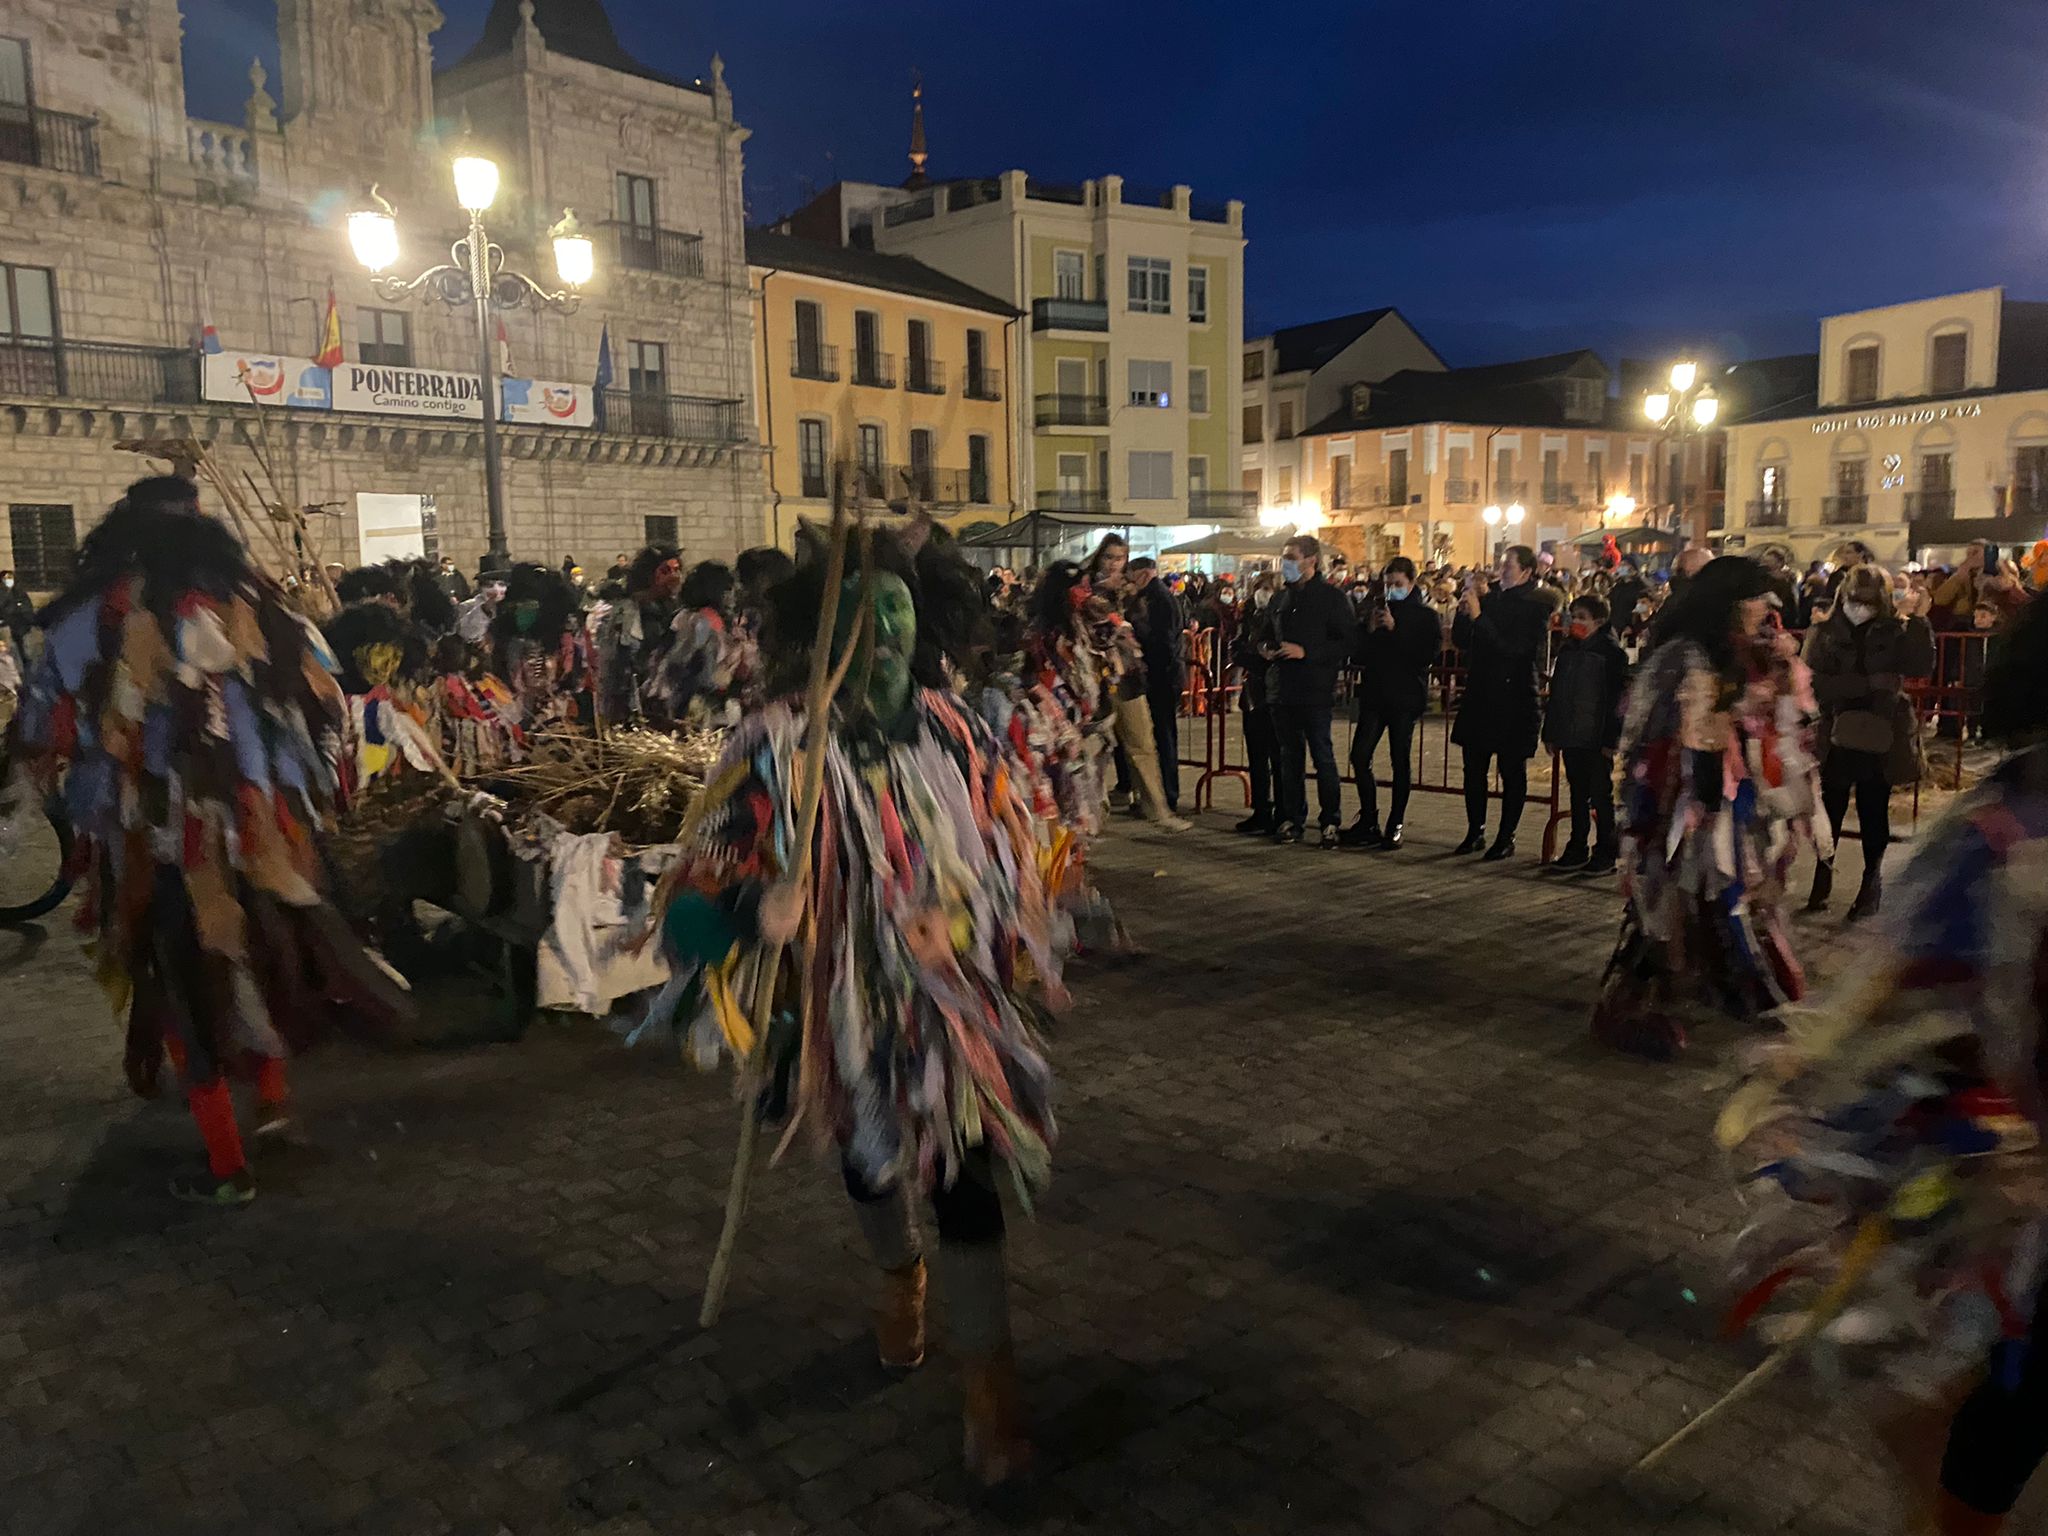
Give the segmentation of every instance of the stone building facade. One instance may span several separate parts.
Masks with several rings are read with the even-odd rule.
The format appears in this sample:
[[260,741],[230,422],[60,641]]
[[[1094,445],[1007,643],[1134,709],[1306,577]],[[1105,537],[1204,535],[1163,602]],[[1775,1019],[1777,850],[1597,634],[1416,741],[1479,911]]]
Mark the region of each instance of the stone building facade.
[[421,507],[424,538],[470,564],[487,545],[481,420],[208,401],[197,342],[210,324],[224,348],[312,360],[332,292],[346,360],[475,376],[479,346],[472,310],[427,296],[381,301],[348,247],[345,217],[377,188],[398,214],[401,275],[433,265],[465,226],[449,180],[450,157],[462,137],[500,162],[504,179],[486,222],[512,268],[557,286],[546,230],[571,207],[597,242],[596,273],[572,315],[506,310],[497,343],[507,377],[565,381],[596,396],[601,338],[609,336],[610,380],[589,427],[508,424],[502,434],[510,549],[517,557],[602,563],[651,537],[675,538],[691,556],[729,555],[763,536],[764,481],[753,406],[753,335],[743,231],[741,129],[716,60],[707,81],[669,80],[626,55],[597,0],[497,0],[477,47],[438,72],[431,42],[442,16],[430,0],[279,0],[280,80],[257,68],[241,123],[208,122],[187,114],[177,0],[14,0],[0,20],[0,40],[27,86],[0,107],[0,477],[10,515],[0,529],[0,559],[45,584],[62,573],[69,545],[148,463],[117,442],[195,438],[238,475],[263,451],[285,500],[320,510],[308,520],[322,557],[353,562],[368,524],[395,504]]

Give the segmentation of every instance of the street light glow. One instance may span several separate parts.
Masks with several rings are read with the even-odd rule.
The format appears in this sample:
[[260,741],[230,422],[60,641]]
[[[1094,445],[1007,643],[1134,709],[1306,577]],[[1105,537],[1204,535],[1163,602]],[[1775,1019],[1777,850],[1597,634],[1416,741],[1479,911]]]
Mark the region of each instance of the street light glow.
[[558,274],[565,285],[571,288],[578,288],[589,282],[594,272],[594,249],[592,241],[579,233],[565,233],[554,236],[553,244]]
[[1521,503],[1517,502],[1509,505],[1505,510],[1505,521],[1509,527],[1517,527],[1522,523],[1526,515],[1525,509]]
[[363,266],[372,272],[380,272],[396,263],[400,254],[395,218],[385,209],[365,209],[351,212],[347,219],[348,236],[354,253]]
[[1624,493],[1616,493],[1608,498],[1605,507],[1604,514],[1607,521],[1615,523],[1625,522],[1633,516],[1637,509],[1636,499]]
[[1710,388],[1705,388],[1693,402],[1692,413],[1696,424],[1703,428],[1712,425],[1718,414],[1718,400]]
[[1675,393],[1682,394],[1691,389],[1696,381],[1698,371],[1696,362],[1691,361],[1679,361],[1672,365],[1669,376],[1671,388]]
[[1490,527],[1496,526],[1501,522],[1503,515],[1502,508],[1496,504],[1489,504],[1483,510],[1481,515],[1486,524]]
[[1662,423],[1671,412],[1671,396],[1661,391],[1647,395],[1644,404],[1645,414],[1652,423]]
[[499,186],[500,172],[495,162],[481,155],[466,154],[454,158],[453,173],[458,204],[466,211],[479,214],[489,209],[494,201]]

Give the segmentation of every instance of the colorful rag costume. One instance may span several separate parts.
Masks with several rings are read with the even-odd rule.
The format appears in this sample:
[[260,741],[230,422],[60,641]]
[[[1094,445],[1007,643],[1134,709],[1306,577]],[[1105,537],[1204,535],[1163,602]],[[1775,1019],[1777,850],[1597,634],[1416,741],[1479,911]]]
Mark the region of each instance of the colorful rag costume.
[[520,723],[520,704],[504,681],[489,672],[448,671],[437,677],[427,693],[427,711],[430,723],[437,726],[441,758],[458,777],[473,776],[521,761],[525,753],[525,734]]
[[1719,673],[1700,644],[1680,637],[1657,648],[1644,664],[1631,692],[1618,757],[1617,792],[1624,918],[1593,1015],[1594,1035],[1613,1046],[1664,1059],[1685,1046],[1685,1018],[1710,1008],[1749,1020],[1801,995],[1804,983],[1783,923],[1784,884],[1802,842],[1811,839],[1825,858],[1831,847],[1819,806],[1817,767],[1811,750],[1812,692],[1805,664],[1763,640],[1743,660],[1739,677]]
[[[795,1106],[818,1136],[841,1147],[848,1169],[872,1188],[949,1186],[974,1149],[991,1149],[1026,1191],[1046,1182],[1052,1133],[1051,1076],[1024,998],[1034,988],[1057,996],[1059,983],[1038,859],[1038,833],[1014,765],[984,724],[947,693],[926,689],[914,694],[906,722],[892,740],[831,735],[809,884],[809,962],[786,982],[801,993],[801,1040],[778,1074],[796,1073]],[[803,717],[787,704],[775,704],[741,724],[704,792],[716,807],[675,871],[661,931],[674,976],[649,1017],[671,1019],[701,969],[709,1006],[687,1031],[700,1064],[753,1046],[747,1001],[764,979],[753,917],[764,890],[791,875],[799,796],[790,776],[802,753]]]
[[1755,1070],[1722,1113],[1717,1137],[1737,1159],[1757,1212],[1738,1244],[1738,1281],[1746,1290],[1729,1320],[1780,1339],[1815,1321],[1808,1345],[1832,1372],[1869,1368],[1910,1393],[1932,1397],[1998,1350],[1992,1378],[2042,1368],[2024,1352],[2048,1253],[2048,1173],[2039,1144],[2048,1116],[2048,746],[2016,754],[1961,800],[1930,834],[1904,873],[1863,971],[1822,1007],[1787,1011],[1785,1035],[1760,1054]]
[[672,623],[673,637],[643,695],[658,702],[659,717],[678,724],[717,726],[737,723],[743,697],[756,670],[754,646],[733,620],[714,606],[679,612]]
[[[407,1008],[402,991],[361,947],[324,896],[318,839],[336,802],[344,703],[320,634],[288,609],[279,590],[246,568],[193,569],[174,582],[163,574],[177,556],[158,552],[155,578],[129,571],[59,608],[27,690],[19,723],[23,762],[46,787],[58,781],[79,839],[75,865],[86,893],[78,924],[97,933],[100,977],[116,1007],[128,1009],[127,1069],[137,1092],[152,1093],[167,1050],[183,1076],[221,1177],[240,1169],[226,1074],[262,1071],[336,1024],[363,1031],[394,1022]],[[188,519],[172,516],[163,525],[167,539]]]
[[426,637],[392,606],[372,598],[349,605],[328,622],[323,632],[334,657],[345,702],[342,765],[342,801],[360,794],[383,774],[408,772],[446,773],[428,706],[420,702],[418,684],[425,681],[429,670]]

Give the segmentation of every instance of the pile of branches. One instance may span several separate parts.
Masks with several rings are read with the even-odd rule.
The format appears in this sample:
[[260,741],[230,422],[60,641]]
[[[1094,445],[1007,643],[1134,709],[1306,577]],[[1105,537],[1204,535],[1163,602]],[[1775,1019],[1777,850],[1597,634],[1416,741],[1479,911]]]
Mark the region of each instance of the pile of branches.
[[533,812],[543,813],[574,833],[613,832],[630,846],[672,843],[724,745],[723,731],[690,731],[677,736],[639,729],[614,730],[602,739],[564,732],[545,732],[529,737],[526,761],[493,771],[481,785],[508,804],[507,821],[518,820]]

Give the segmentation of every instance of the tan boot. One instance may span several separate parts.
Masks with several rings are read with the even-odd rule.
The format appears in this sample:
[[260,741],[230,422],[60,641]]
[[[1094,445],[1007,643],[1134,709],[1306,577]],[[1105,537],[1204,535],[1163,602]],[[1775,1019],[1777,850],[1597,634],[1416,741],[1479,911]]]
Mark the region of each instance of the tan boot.
[[921,1257],[900,1268],[882,1271],[882,1292],[875,1311],[875,1332],[880,1363],[887,1369],[907,1371],[922,1365],[926,1353],[925,1308],[927,1281],[926,1265]]
[[968,1472],[986,1486],[994,1486],[1026,1474],[1034,1458],[1034,1450],[1021,1425],[1017,1379],[1013,1351],[1007,1343],[989,1355],[963,1361],[964,1391],[964,1459]]

